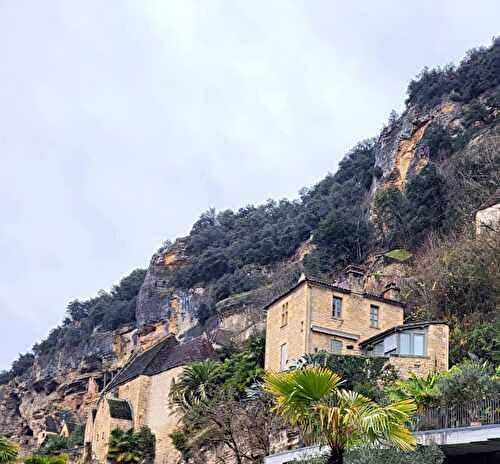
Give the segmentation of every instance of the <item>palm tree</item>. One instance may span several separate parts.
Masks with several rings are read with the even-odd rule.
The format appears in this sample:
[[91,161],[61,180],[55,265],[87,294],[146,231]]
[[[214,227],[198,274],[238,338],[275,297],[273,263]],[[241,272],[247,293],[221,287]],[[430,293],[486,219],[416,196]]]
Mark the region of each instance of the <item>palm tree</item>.
[[18,450],[17,446],[9,442],[6,437],[0,436],[0,464],[10,463],[15,461],[17,457]]
[[275,410],[292,426],[300,428],[305,440],[311,443],[326,444],[331,448],[327,464],[342,464],[345,450],[363,444],[371,444],[384,446],[391,445],[403,450],[411,450],[415,448],[415,439],[411,433],[404,425],[417,408],[413,400],[407,399],[384,406],[379,405],[361,394],[339,388],[342,383],[340,376],[326,368],[310,367],[289,372],[267,373],[265,377],[265,390],[275,396]]
[[137,451],[137,439],[132,429],[125,431],[117,428],[112,430],[110,437],[109,450],[108,448],[107,458],[110,462],[114,463],[133,464],[142,462],[141,457]]
[[217,382],[217,378],[220,368],[220,364],[212,360],[206,360],[192,363],[185,367],[177,382],[173,386],[171,392],[171,400],[182,410],[190,409],[189,408],[200,401],[208,399],[214,393],[213,389]]

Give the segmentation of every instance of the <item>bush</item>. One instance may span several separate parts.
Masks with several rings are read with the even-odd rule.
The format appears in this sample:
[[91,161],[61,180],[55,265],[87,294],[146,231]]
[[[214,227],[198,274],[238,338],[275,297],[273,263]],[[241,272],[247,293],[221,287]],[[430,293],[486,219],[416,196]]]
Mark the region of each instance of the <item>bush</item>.
[[500,394],[500,381],[495,376],[495,369],[489,363],[472,360],[467,360],[459,364],[454,366],[445,374],[439,379],[438,388],[440,392],[443,403],[447,405],[459,405],[469,401],[480,400],[492,396]]
[[362,448],[348,452],[346,458],[346,464],[442,464],[445,456],[438,446],[434,445],[428,446],[418,446],[416,450],[411,452],[403,452],[396,449],[366,448]]
[[8,383],[13,377],[11,372],[3,370],[3,371],[0,372],[0,385],[3,385]]
[[56,435],[51,435],[46,438],[39,450],[40,455],[53,455],[58,454],[61,450],[65,450],[69,448],[69,441],[67,437]]
[[454,364],[458,363],[471,356],[488,361],[495,365],[500,365],[500,319],[493,322],[476,322],[461,324],[456,324],[451,331],[450,342],[450,362]]
[[[445,456],[438,446],[434,445],[428,446],[418,446],[416,450],[411,452],[404,452],[391,448],[385,449],[381,448],[363,447],[347,452],[345,458],[345,464],[442,464],[444,460]],[[327,464],[327,457],[317,457],[304,460],[300,460],[292,461],[293,464]]]
[[500,304],[500,288],[498,284],[500,276],[500,236],[496,235],[484,240],[478,240],[466,236],[462,238],[452,236],[444,240],[433,240],[429,242],[426,251],[416,261],[413,273],[414,277],[406,290],[412,305],[418,309],[425,309],[431,319],[445,319],[450,321],[455,325],[466,324],[468,320],[475,324],[482,321],[492,320],[498,313],[498,308]]
[[382,357],[350,356],[340,355],[336,355],[323,351],[317,353],[304,355],[299,361],[299,366],[318,366],[327,367],[334,372],[340,374],[344,382],[341,386],[348,390],[352,390],[358,392],[375,400],[381,400],[384,395],[380,387],[393,382],[397,379],[397,373],[393,366],[386,364],[388,358]]
[[35,454],[24,459],[24,464],[67,464],[69,461],[69,456],[66,454],[59,454],[54,456],[38,455]]

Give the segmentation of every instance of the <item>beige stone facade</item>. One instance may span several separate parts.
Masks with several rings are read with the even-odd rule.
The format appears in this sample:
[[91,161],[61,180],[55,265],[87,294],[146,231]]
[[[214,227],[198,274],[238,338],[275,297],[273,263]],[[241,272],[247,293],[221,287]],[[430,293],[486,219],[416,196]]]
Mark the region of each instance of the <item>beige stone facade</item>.
[[387,356],[404,377],[413,371],[419,374],[446,370],[448,366],[448,328],[445,324],[424,322],[420,326],[404,325],[404,305],[396,299],[400,291],[393,285],[389,285],[383,295],[374,295],[363,291],[363,272],[356,269],[348,273],[347,284],[342,286],[303,277],[296,286],[267,305],[265,369],[273,371],[284,370],[293,367],[294,363],[305,354],[324,351],[345,355]]
[[449,327],[443,323],[429,324],[426,328],[427,342],[426,356],[422,357],[408,356],[401,355],[391,358],[391,363],[398,368],[404,375],[411,372],[422,377],[431,372],[442,372],[448,370],[448,366],[449,349],[448,345],[449,335]]
[[99,403],[92,429],[92,440],[91,444],[93,457],[99,462],[106,462],[106,458],[109,446],[110,432],[116,428],[124,430],[128,430],[133,426],[133,422],[130,420],[116,418],[112,417],[108,401],[104,399],[99,402]]
[[169,399],[170,391],[174,381],[182,373],[185,364],[193,361],[205,359],[213,356],[213,351],[208,341],[203,336],[180,345],[172,335],[131,360],[128,364],[111,382],[102,393],[96,409],[92,411],[88,418],[85,431],[85,456],[87,460],[95,460],[101,463],[106,462],[111,431],[116,428],[127,430],[131,428],[137,430],[146,425],[156,437],[155,457],[155,464],[168,464],[177,462],[180,457],[169,436],[177,428],[179,418],[172,410]]

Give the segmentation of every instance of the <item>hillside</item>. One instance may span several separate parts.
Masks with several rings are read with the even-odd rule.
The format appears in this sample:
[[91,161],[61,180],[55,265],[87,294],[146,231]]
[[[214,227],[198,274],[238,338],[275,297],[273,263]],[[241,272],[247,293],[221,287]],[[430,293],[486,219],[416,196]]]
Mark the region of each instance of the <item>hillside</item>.
[[470,51],[459,66],[433,70],[426,69],[409,84],[405,112],[400,116],[393,114],[379,137],[361,142],[343,158],[336,173],[328,175],[315,186],[301,190],[299,199],[244,207],[237,211],[207,211],[195,222],[189,235],[166,244],[153,254],[149,268],[132,272],[111,290],[84,301],[69,302],[66,320],[28,353],[19,356],[9,372],[0,373],[0,435],[14,435],[31,446],[49,415],[60,421],[68,411],[83,420],[94,398],[89,379],[102,386],[137,352],[171,331],[184,340],[204,332],[220,343],[242,342],[249,334],[262,329],[264,304],[296,281],[301,272],[333,280],[348,263],[365,264],[374,277],[365,284],[378,291],[388,280],[397,280],[409,301],[408,318],[444,318],[451,322],[455,340],[460,340],[452,354],[457,360],[471,350],[483,358],[494,352],[499,335],[498,315],[500,278],[499,238],[479,242],[472,239],[472,213],[495,192],[500,184],[500,40],[496,39],[489,48]]

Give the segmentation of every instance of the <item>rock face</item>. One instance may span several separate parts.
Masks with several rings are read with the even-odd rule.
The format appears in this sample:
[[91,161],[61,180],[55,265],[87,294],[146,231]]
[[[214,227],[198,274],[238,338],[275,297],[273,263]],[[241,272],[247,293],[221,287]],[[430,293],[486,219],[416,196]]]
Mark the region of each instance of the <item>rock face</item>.
[[438,125],[449,132],[453,132],[462,128],[461,117],[463,113],[461,105],[454,102],[447,101],[432,110],[424,113],[415,108],[408,109],[398,121],[383,130],[376,144],[375,151],[375,166],[381,169],[383,174],[381,180],[377,181],[376,186],[384,185],[393,185],[399,188],[403,187],[408,179],[419,173],[429,160],[429,148],[423,139],[427,129],[434,125]]

